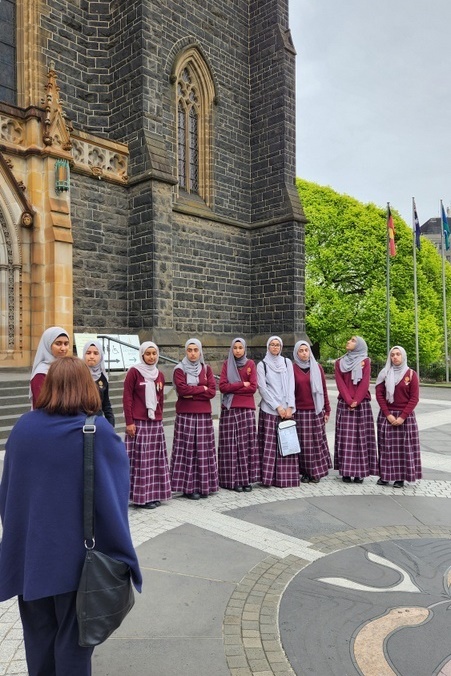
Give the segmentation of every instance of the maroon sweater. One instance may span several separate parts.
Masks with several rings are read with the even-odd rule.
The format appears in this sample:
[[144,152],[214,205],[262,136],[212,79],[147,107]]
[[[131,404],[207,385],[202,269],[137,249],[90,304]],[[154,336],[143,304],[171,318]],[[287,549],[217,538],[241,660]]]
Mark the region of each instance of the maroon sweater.
[[[310,375],[310,370],[306,371],[302,370],[295,362],[293,365],[294,370],[295,388],[295,400],[296,410],[302,411],[305,410],[315,410],[314,400],[311,392]],[[329,416],[331,409],[326,384],[325,376],[322,367],[318,364],[320,369],[324,395],[324,412]]]
[[[219,382],[219,389],[222,394],[234,394],[230,408],[243,408],[256,410],[254,395],[257,389],[257,372],[255,363],[251,360],[247,360],[246,364],[238,370],[241,380],[241,382],[230,383],[227,379],[227,359],[223,365]],[[250,385],[246,387],[241,383],[250,381]]]
[[359,406],[364,399],[371,400],[371,395],[369,391],[371,368],[371,363],[369,357],[362,361],[362,378],[358,384],[352,384],[352,372],[342,373],[339,366],[340,360],[336,360],[335,365],[335,378],[339,394],[338,399],[344,401],[349,407],[355,400]]
[[390,404],[386,399],[386,394],[385,381],[376,386],[376,398],[383,414],[387,417],[394,411],[400,411],[400,416],[404,421],[412,412],[418,403],[419,399],[419,380],[416,372],[411,369],[409,369],[399,383],[395,386],[394,395],[394,401]]
[[[216,395],[216,385],[213,373],[209,365],[204,365],[199,375],[199,384],[194,386],[186,383],[186,375],[181,368],[175,368],[173,376],[173,383],[178,395],[178,399],[176,403],[176,413],[189,413],[194,414],[211,413],[211,399]],[[206,391],[204,386],[207,386]]]
[[37,408],[36,407],[36,403],[44,382],[46,374],[41,373],[37,373],[30,382],[30,384],[32,395],[32,399],[33,409]]
[[[128,372],[124,381],[123,402],[123,406],[126,425],[134,424],[134,420],[150,420],[145,401],[145,379],[137,369],[132,367]],[[164,399],[164,389],[165,381],[163,373],[160,370],[155,383],[157,398],[157,407],[155,413],[155,420],[162,421]]]

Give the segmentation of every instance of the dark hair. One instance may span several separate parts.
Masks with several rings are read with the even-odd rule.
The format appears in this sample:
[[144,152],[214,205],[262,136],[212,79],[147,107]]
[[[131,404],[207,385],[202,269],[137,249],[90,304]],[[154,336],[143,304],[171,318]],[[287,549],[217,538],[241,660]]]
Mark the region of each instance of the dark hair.
[[36,403],[36,408],[45,410],[50,414],[73,415],[82,412],[91,415],[97,413],[101,408],[101,401],[97,385],[93,381],[89,367],[79,358],[67,356],[57,359],[51,364]]

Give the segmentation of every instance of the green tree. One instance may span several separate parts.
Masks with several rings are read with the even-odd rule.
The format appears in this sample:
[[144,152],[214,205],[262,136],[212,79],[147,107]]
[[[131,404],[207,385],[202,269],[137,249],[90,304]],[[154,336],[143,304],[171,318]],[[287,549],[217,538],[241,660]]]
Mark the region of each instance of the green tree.
[[[371,356],[385,362],[386,355],[386,211],[373,204],[364,204],[349,196],[337,193],[333,190],[298,178],[297,185],[308,222],[306,226],[306,325],[309,338],[320,346],[321,358],[335,358],[343,353],[346,340],[353,334],[362,335],[367,342]],[[412,231],[396,212],[392,210],[396,234],[397,255],[390,259],[391,298],[390,303],[390,343],[404,346],[412,363],[415,358],[415,340]],[[421,365],[427,365],[443,358],[443,327],[441,259],[434,246],[422,237],[421,251],[417,253],[417,275],[419,318],[419,348]],[[451,266],[446,264],[447,299],[451,291]],[[450,308],[446,310],[450,321]]]

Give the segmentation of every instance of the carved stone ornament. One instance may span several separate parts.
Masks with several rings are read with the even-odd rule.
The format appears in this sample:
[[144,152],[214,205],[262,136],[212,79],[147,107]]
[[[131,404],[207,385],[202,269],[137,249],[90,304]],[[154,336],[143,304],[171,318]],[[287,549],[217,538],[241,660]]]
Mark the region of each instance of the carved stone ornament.
[[55,145],[66,151],[70,150],[72,146],[70,135],[70,126],[67,122],[67,119],[63,111],[59,95],[60,88],[56,84],[57,77],[53,62],[52,61],[48,72],[47,93],[44,101],[45,111],[43,141],[44,145],[49,146]]

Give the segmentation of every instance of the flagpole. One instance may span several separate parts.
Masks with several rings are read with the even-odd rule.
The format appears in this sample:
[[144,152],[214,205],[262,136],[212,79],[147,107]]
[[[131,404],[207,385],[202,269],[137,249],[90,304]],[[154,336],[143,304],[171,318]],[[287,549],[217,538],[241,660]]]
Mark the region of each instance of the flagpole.
[[442,200],[440,200],[441,226],[441,243],[442,265],[442,285],[443,307],[444,335],[445,357],[446,381],[449,384],[449,371],[448,348],[447,314],[446,301],[446,288],[445,265],[444,229],[444,209]]
[[[386,328],[387,350],[387,356],[390,352],[390,287],[390,241],[389,230],[387,226],[387,231],[386,238],[387,236],[386,253]],[[390,204],[391,203],[387,202],[387,214],[391,213],[390,212]]]
[[419,379],[420,377],[419,350],[419,339],[418,316],[418,301],[417,278],[417,266],[416,253],[417,243],[416,220],[418,218],[416,212],[415,201],[412,197],[412,219],[413,241],[413,252],[414,274],[414,300],[415,332],[416,369]]

